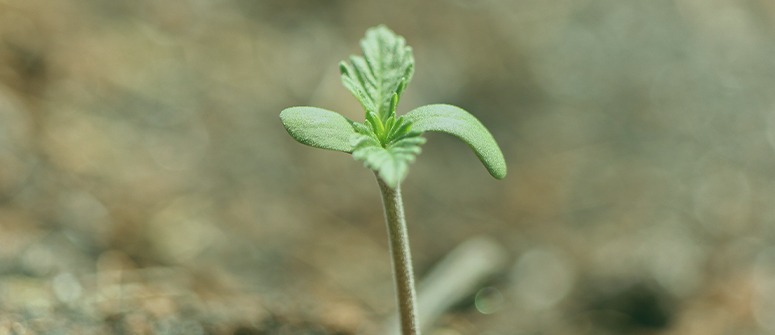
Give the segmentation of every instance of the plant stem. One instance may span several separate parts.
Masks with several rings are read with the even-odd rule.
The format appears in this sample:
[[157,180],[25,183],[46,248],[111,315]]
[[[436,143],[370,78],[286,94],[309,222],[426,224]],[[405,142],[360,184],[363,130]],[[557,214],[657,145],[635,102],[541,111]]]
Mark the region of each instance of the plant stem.
[[400,189],[400,184],[393,190],[375,173],[381,191],[386,219],[394,278],[397,296],[399,318],[403,335],[419,335],[420,331],[418,327],[416,294],[409,242],[404,214],[403,204]]

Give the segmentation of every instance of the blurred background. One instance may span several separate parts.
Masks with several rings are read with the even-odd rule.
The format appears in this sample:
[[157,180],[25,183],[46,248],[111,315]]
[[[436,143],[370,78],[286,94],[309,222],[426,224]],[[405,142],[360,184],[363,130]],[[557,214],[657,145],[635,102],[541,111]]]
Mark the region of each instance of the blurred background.
[[[441,304],[425,333],[434,335],[513,334],[774,334],[775,326],[775,2],[767,0],[517,0],[346,1],[342,0],[0,0],[0,334],[383,334],[395,304],[380,196],[372,174],[345,154],[305,147],[290,139],[277,114],[289,106],[315,105],[362,122],[362,108],[340,83],[338,62],[360,51],[358,42],[367,28],[385,23],[414,47],[416,71],[398,114],[429,103],[450,103],[470,111],[488,127],[504,151],[510,173],[504,181],[493,180],[464,143],[450,136],[431,133],[403,186],[412,249],[422,297],[433,296],[433,288],[450,287],[456,298]],[[433,277],[434,270],[467,254],[474,260]],[[467,285],[454,284],[466,276]]]

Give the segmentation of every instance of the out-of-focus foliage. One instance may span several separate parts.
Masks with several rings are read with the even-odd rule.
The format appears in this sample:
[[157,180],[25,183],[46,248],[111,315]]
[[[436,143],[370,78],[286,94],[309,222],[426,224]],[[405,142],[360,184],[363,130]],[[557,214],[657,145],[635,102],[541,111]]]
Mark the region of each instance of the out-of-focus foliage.
[[340,84],[337,62],[359,51],[356,42],[367,28],[384,22],[411,44],[418,69],[397,114],[428,103],[451,103],[476,115],[500,144],[511,172],[502,183],[481,172],[466,145],[447,136],[432,137],[403,187],[417,273],[421,276],[450,249],[474,234],[493,235],[511,252],[512,262],[486,291],[436,322],[444,333],[626,334],[651,329],[660,334],[753,334],[775,331],[775,117],[774,6],[771,1],[632,0],[479,1],[270,1],[220,0],[206,1],[7,0],[0,3],[0,329],[46,334],[65,328],[76,333],[241,333],[260,332],[374,333],[394,302],[385,234],[373,177],[346,155],[309,149],[292,141],[276,118],[288,106],[315,105],[360,121],[363,109]]

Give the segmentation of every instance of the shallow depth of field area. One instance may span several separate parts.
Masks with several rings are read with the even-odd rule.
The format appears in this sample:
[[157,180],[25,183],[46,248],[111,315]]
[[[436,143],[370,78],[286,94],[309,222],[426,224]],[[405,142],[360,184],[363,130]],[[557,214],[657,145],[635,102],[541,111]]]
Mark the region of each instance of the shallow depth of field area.
[[691,0],[503,0],[355,1],[333,0],[0,0],[0,334],[294,334],[391,335],[395,302],[384,219],[374,175],[346,154],[301,146],[288,136],[277,115],[290,106],[318,106],[363,122],[363,108],[340,83],[339,62],[361,51],[357,43],[367,28],[385,23],[414,48],[415,74],[398,110],[399,115],[422,105],[445,102],[468,110],[488,128],[505,154],[510,173],[502,182],[492,178],[465,144],[452,136],[431,133],[402,187],[419,295],[426,300],[427,335],[590,334],[741,335],[775,334],[775,4],[771,1]]

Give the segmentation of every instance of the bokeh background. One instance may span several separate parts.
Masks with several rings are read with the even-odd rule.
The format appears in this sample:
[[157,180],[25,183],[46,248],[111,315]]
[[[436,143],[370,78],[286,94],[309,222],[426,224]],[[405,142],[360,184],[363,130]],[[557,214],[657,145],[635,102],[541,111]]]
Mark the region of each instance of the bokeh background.
[[[767,0],[517,0],[346,1],[342,0],[1,0],[0,5],[0,334],[380,334],[395,306],[380,196],[372,174],[345,154],[301,146],[288,136],[277,117],[282,108],[312,104],[362,121],[361,107],[340,84],[337,62],[360,51],[357,43],[367,28],[385,23],[414,47],[416,73],[399,108],[399,114],[428,103],[453,103],[476,115],[492,132],[506,156],[510,173],[503,182],[492,179],[463,142],[442,134],[431,134],[403,187],[417,277],[422,279],[459,244],[484,235],[503,258],[436,318],[426,334],[444,335],[503,334],[774,334],[775,324],[775,2]],[[465,267],[452,270],[451,278],[474,271]]]

